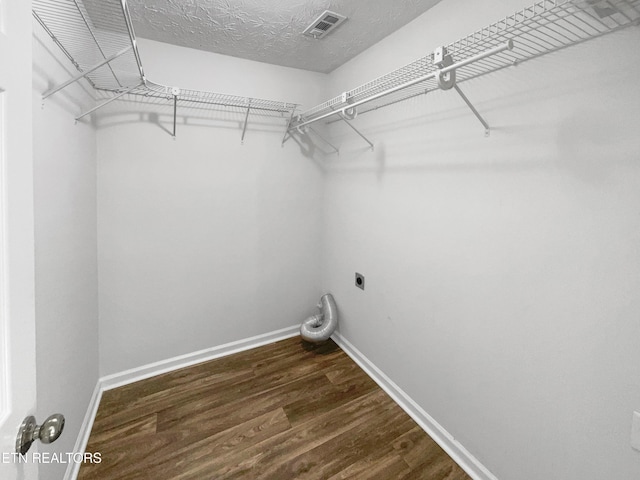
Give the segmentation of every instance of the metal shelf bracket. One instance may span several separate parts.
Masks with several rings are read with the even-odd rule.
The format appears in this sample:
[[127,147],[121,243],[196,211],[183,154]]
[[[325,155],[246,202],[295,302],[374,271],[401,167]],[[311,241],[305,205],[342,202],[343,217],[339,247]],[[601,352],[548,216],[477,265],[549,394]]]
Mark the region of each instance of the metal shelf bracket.
[[342,120],[369,145],[372,151],[374,151],[374,144],[368,139],[355,127],[352,124],[346,117],[342,112],[339,115]]
[[337,155],[339,155],[339,149],[336,147],[320,134],[314,129],[312,127],[308,126],[307,125],[308,130],[312,131],[316,136],[320,138],[323,142],[332,148]]
[[284,132],[283,137],[281,143],[281,147],[284,147],[285,142],[290,138],[290,136],[289,129],[295,113],[295,109],[293,110],[292,110]]
[[179,88],[175,87],[171,88],[171,92],[173,96],[173,127],[172,136],[175,141],[176,138],[177,115],[177,110],[178,96],[180,95],[181,91]]
[[247,107],[244,121],[242,133],[241,138],[241,143],[243,146],[244,142],[244,139],[246,131],[250,109],[251,99],[249,99],[248,102],[249,107]]
[[97,64],[87,70],[80,73],[63,83],[55,87],[44,93],[42,99],[44,100],[75,82],[85,77],[99,68],[103,66],[120,57],[131,50],[133,46],[127,46],[127,47],[115,54],[109,57]]
[[454,83],[453,87],[460,96],[464,101],[475,116],[485,128],[485,137],[490,137],[490,127],[488,124],[473,105],[462,91],[458,85]]
[[109,104],[114,101],[129,93],[135,89],[140,87],[144,84],[140,83],[142,84],[135,85],[124,90],[115,95],[99,105],[81,114],[81,115],[75,118],[76,122],[88,115]]
[[177,95],[174,95],[173,100],[174,100],[173,105],[173,131],[172,135],[174,139],[176,138],[176,134],[177,114]]

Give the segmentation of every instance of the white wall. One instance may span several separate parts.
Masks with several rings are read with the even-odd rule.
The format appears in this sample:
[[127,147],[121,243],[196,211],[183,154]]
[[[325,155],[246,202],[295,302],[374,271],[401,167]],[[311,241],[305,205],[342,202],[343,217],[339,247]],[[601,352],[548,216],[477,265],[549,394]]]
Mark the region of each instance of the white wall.
[[[634,28],[460,85],[494,129],[490,138],[454,92],[439,92],[356,118],[355,124],[377,144],[372,154],[354,133],[336,124],[333,132],[342,154],[330,159],[325,194],[323,286],[334,294],[340,311],[340,331],[416,401],[501,480],[639,478],[640,454],[629,446],[632,410],[640,410],[640,248],[640,88],[640,58],[628,49],[640,43],[640,31]],[[331,97],[392,70],[497,19],[531,2],[446,0],[330,75]],[[355,270],[367,276],[365,292],[353,286]]]
[[[52,413],[63,413],[66,418],[65,431],[55,444],[38,446],[41,452],[73,452],[74,445],[98,376],[97,228],[96,223],[96,131],[89,125],[74,122],[74,116],[93,102],[82,87],[73,85],[42,103],[41,94],[50,87],[67,79],[72,75],[68,62],[38,24],[34,22],[33,113],[34,165],[35,255],[35,277],[37,368],[37,419],[41,422]],[[52,463],[40,465],[40,479],[60,480],[67,465]]]
[[[304,156],[300,147],[290,140],[282,149],[281,141],[287,119],[250,116],[244,146],[240,141],[243,111],[214,113],[180,108],[176,140],[165,131],[172,128],[171,108],[162,108],[150,114],[145,105],[118,105],[100,115],[98,135],[98,218],[101,374],[108,374],[293,325],[312,312],[320,296],[320,271],[322,191],[322,172],[314,159]],[[153,81],[169,85],[241,95],[314,104],[322,99],[325,76],[142,40],[140,51],[146,74]]]
[[[639,310],[640,170],[638,62],[625,52],[640,39],[639,29],[631,29],[461,86],[494,128],[490,139],[454,92],[440,92],[357,118],[357,126],[377,143],[373,154],[350,130],[334,127],[342,155],[326,159],[330,172],[325,178],[316,158],[292,141],[279,147],[285,119],[251,117],[244,146],[239,144],[243,112],[218,114],[180,110],[176,140],[165,132],[171,128],[170,108],[118,105],[101,112],[98,122],[98,245],[100,316],[100,370],[103,375],[288,326],[311,314],[321,292],[332,291],[340,308],[340,331],[502,480],[635,478],[640,470],[640,454],[629,447],[631,411],[640,409],[640,333]],[[78,405],[86,405],[96,370],[91,274],[91,162],[77,162],[93,149],[91,127],[66,123],[77,108],[60,99],[41,111],[34,95],[36,147],[36,218],[38,338],[57,338],[59,325],[69,325],[74,348],[57,353],[51,366],[38,359],[39,417],[58,410],[77,419]],[[314,104],[325,99],[325,80],[332,96],[382,74],[510,13],[525,2],[447,0],[333,73],[330,77],[140,40],[141,53],[148,78],[169,85]],[[63,368],[63,385],[80,377],[84,396],[68,408],[66,392],[46,393]],[[367,275],[364,293],[353,286],[354,271]],[[49,179],[78,179],[63,187]]]

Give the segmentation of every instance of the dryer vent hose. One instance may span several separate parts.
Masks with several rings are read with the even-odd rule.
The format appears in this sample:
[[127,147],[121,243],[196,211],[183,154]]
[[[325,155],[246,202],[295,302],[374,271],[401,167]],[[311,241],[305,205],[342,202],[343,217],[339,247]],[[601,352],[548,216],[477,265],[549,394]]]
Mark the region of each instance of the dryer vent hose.
[[305,341],[313,343],[322,343],[329,339],[337,327],[338,320],[337,309],[335,302],[331,294],[326,294],[321,297],[321,301],[319,306],[321,309],[321,313],[316,315],[312,315],[303,322],[300,328],[300,332],[301,336]]

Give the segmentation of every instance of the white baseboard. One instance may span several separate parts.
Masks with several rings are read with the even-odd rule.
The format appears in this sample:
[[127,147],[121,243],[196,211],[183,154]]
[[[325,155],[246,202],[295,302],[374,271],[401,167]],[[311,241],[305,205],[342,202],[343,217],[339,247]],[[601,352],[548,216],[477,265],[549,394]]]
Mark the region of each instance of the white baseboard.
[[499,480],[492,473],[461,444],[397,385],[351,343],[339,333],[335,332],[331,337],[340,348],[360,366],[397,404],[471,477],[475,480]]
[[[75,444],[73,451],[75,453],[84,453],[97,412],[102,394],[102,390],[100,381],[98,381],[92,395]],[[64,476],[64,480],[76,480],[81,464],[73,462],[69,462]]]
[[[299,335],[299,324],[289,327],[195,352],[149,364],[122,372],[105,376],[98,380],[88,407],[75,444],[74,453],[84,453],[97,412],[102,394],[105,391],[168,372],[239,352],[255,348]],[[63,480],[76,480],[81,464],[69,463]]]
[[299,334],[299,325],[294,325],[286,328],[202,350],[152,363],[114,374],[105,376],[100,379],[104,391],[115,388],[158,375],[236,353],[279,341]]

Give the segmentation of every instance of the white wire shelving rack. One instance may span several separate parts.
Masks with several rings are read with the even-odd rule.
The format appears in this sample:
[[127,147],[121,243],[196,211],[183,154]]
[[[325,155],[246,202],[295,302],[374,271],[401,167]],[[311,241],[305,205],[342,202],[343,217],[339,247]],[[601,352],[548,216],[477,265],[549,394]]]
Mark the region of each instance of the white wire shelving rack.
[[415,61],[394,71],[346,92],[295,116],[291,121],[287,130],[290,134],[297,132],[303,134],[316,122],[324,120],[328,123],[344,121],[373,148],[373,144],[350,122],[357,116],[439,89],[455,89],[485,128],[485,134],[489,135],[489,126],[462,91],[458,84],[622,29],[632,25],[640,25],[640,0],[543,0],[521,10]]
[[78,115],[77,121],[116,100],[134,98],[138,102],[172,106],[173,110],[173,136],[176,136],[176,120],[178,107],[201,109],[227,108],[245,112],[241,140],[244,139],[250,114],[284,117],[290,123],[298,104],[294,103],[187,89],[162,85],[152,82],[145,77],[126,0],[32,0],[32,14],[76,69],[78,73],[64,82],[43,93],[44,100],[75,82],[85,78],[97,93],[98,105]]

